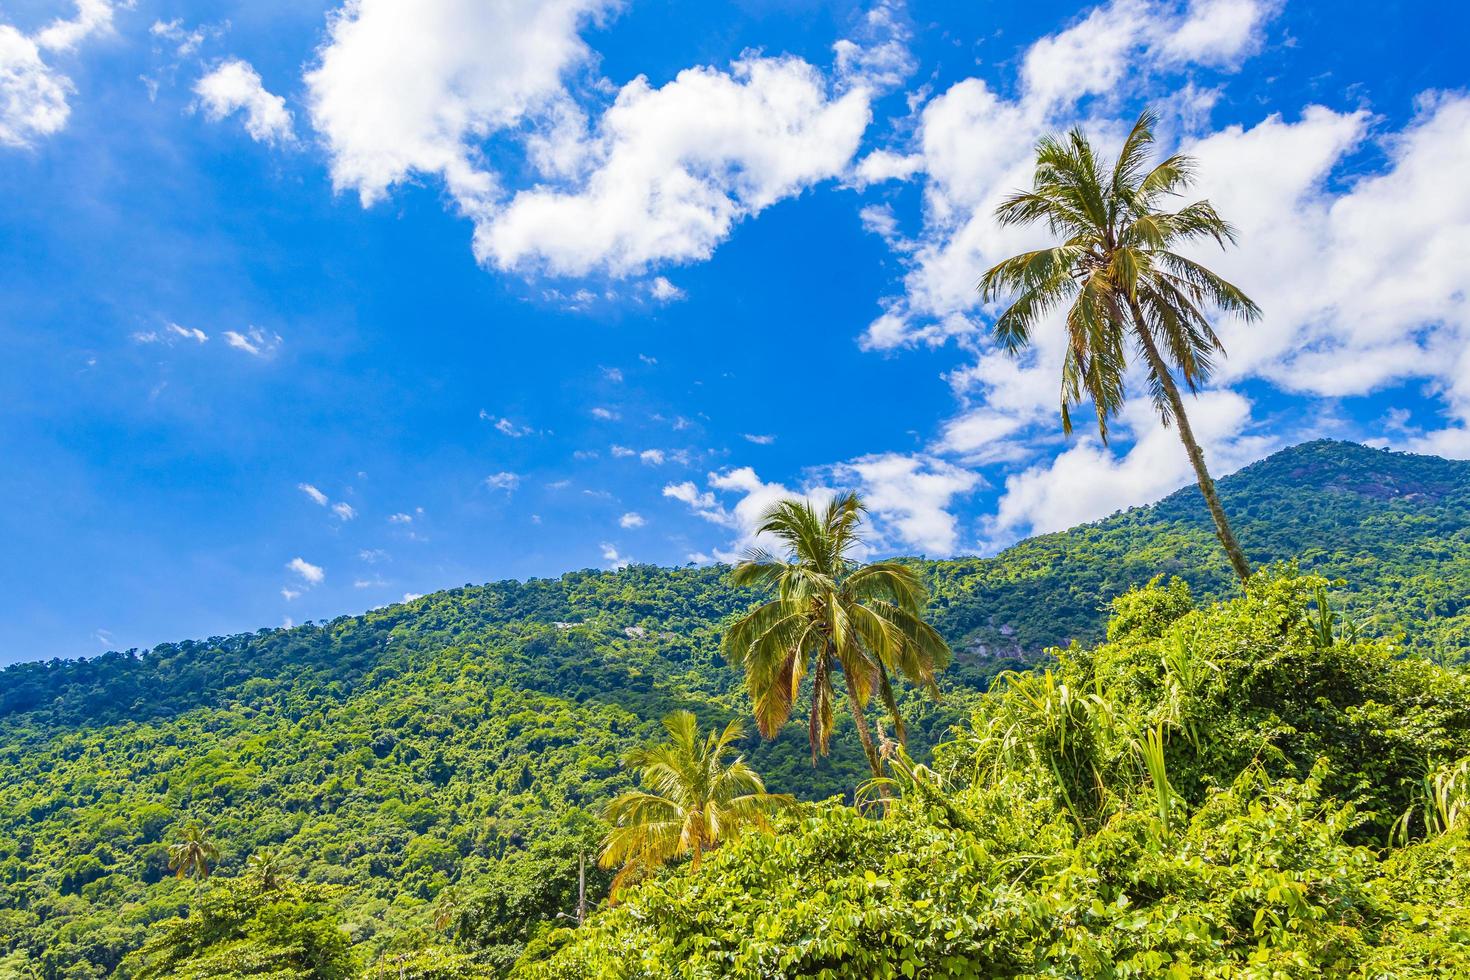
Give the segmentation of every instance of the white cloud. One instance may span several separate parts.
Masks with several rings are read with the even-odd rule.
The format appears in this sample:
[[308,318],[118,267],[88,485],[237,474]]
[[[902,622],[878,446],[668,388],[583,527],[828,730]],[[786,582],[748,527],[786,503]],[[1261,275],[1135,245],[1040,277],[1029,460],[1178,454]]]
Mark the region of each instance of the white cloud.
[[242,115],[247,133],[256,141],[276,144],[290,142],[294,137],[292,113],[286,108],[284,98],[265,90],[260,76],[250,64],[242,59],[233,58],[223,62],[198,80],[194,88],[207,117],[216,122],[238,112]]
[[324,579],[325,573],[323,568],[306,561],[300,557],[296,557],[287,563],[285,567],[299,576],[309,586],[320,584]]
[[191,29],[185,27],[182,18],[175,18],[168,21],[156,20],[149,29],[150,35],[175,43],[175,56],[183,58],[195,53],[206,39],[219,36],[222,32],[220,28],[202,27]]
[[836,60],[836,76],[843,87],[867,89],[879,92],[900,86],[916,69],[916,61],[909,48],[911,36],[905,4],[900,0],[879,0],[862,15],[853,38],[840,39],[833,47]]
[[508,493],[512,492],[518,488],[521,480],[518,474],[506,471],[501,471],[485,478],[484,485],[493,490],[502,490]]
[[381,549],[364,549],[359,551],[358,555],[359,559],[367,563],[372,564],[388,560],[389,556],[385,550]]
[[327,40],[318,51],[318,63],[306,76],[313,123],[328,148],[335,187],[357,192],[365,206],[382,199],[392,187],[417,174],[439,176],[466,214],[483,215],[495,196],[498,183],[481,156],[480,142],[492,134],[516,127],[529,118],[543,118],[556,109],[574,125],[577,114],[562,86],[567,74],[592,58],[577,31],[615,6],[607,0],[504,0],[492,4],[471,0],[423,0],[409,5],[392,0],[348,0],[330,17]]
[[180,340],[190,340],[202,345],[209,340],[208,335],[198,328],[185,327],[176,323],[168,322],[162,330],[139,331],[132,334],[130,338],[139,343],[163,343],[171,346]]
[[[528,426],[518,425],[508,418],[502,417],[494,422],[494,428],[502,434],[512,438],[522,438],[533,433],[533,429]],[[487,420],[492,417],[482,410],[480,417]]]
[[[990,529],[992,546],[1007,543],[1027,534],[1047,533],[1102,518],[1120,509],[1156,499],[1193,482],[1193,472],[1175,429],[1163,427],[1147,399],[1136,399],[1126,406],[1121,423],[1137,435],[1131,449],[1121,454],[1104,447],[1092,436],[1083,437],[1055,458],[1008,477]],[[1193,431],[1204,449],[1213,475],[1218,478],[1280,447],[1273,437],[1250,434],[1251,402],[1232,391],[1203,392],[1189,407]]]
[[480,223],[474,245],[480,259],[503,269],[537,269],[563,276],[603,272],[618,276],[637,273],[655,262],[706,259],[737,222],[819,181],[842,173],[870,119],[868,90],[860,88],[833,97],[819,70],[799,59],[746,56],[726,72],[707,67],[688,68],[658,89],[640,77],[624,86],[583,147],[586,177],[560,187],[544,186],[516,193],[507,206]]
[[357,515],[355,509],[349,504],[345,502],[340,502],[332,505],[331,509],[334,515],[345,522],[354,519]]
[[315,503],[321,506],[327,506],[329,497],[312,484],[306,483],[300,483],[297,488],[300,490]]
[[604,367],[601,369],[605,379],[613,383],[622,383],[624,380],[623,372],[619,368],[613,367]]
[[388,523],[407,525],[413,522],[413,515],[405,512],[398,512],[389,516]]
[[606,407],[599,406],[591,409],[590,414],[595,418],[606,421],[612,421],[620,419],[619,413]]
[[282,338],[277,334],[267,332],[252,326],[243,333],[232,331],[224,331],[222,335],[229,346],[256,357],[270,357],[279,348]]
[[424,595],[410,592],[405,592],[401,600],[405,603],[414,601],[423,597]]
[[746,466],[709,474],[708,483],[713,490],[741,495],[728,511],[722,507],[710,513],[696,507],[696,513],[708,520],[733,528],[738,534],[729,549],[714,549],[713,553],[720,561],[734,561],[750,549],[761,548],[780,553],[781,547],[778,541],[757,531],[761,519],[771,506],[784,499],[798,497],[817,503],[825,503],[833,491],[824,487],[809,487],[797,494],[780,483],[762,481],[751,467]]
[[636,512],[629,512],[622,515],[619,521],[620,527],[627,529],[642,527],[646,524],[645,518]]
[[380,587],[385,587],[390,584],[379,576],[375,576],[372,578],[361,578],[354,580],[353,584],[354,588],[360,589]]
[[924,168],[924,160],[922,154],[902,153],[880,149],[867,154],[854,168],[854,176],[859,187],[894,180],[907,181]]
[[186,339],[192,340],[198,343],[205,343],[209,338],[201,329],[185,327],[175,323],[168,323],[167,330],[174,335]]
[[[295,590],[288,588],[282,588],[280,591],[281,596],[288,602],[292,601],[299,597],[303,593],[299,590]],[[287,626],[291,625],[288,619]]]
[[678,483],[670,483],[663,488],[662,495],[685,503],[700,517],[718,524],[729,526],[733,520],[718,503],[711,491],[702,491],[691,481],[683,481]]
[[616,546],[610,543],[602,543],[601,548],[602,557],[612,569],[620,569],[629,565],[631,561],[630,557],[621,554]]
[[651,465],[662,465],[665,461],[665,455],[663,451],[656,449],[648,449],[642,451],[638,454],[641,461],[646,464]]
[[1329,175],[1370,135],[1368,115],[1308,107],[1295,122],[1273,116],[1248,129],[1233,127],[1211,135],[1188,147],[1201,159],[1203,191],[1240,227],[1241,248],[1208,256],[1212,266],[1244,287],[1263,308],[1263,321],[1254,325],[1223,323],[1222,335],[1231,356],[1221,367],[1222,381],[1261,377],[1288,390],[1330,397],[1363,394],[1409,379],[1424,379],[1442,399],[1451,421],[1441,448],[1453,450],[1457,431],[1470,419],[1470,297],[1466,290],[1464,255],[1470,254],[1470,184],[1442,179],[1444,174],[1470,171],[1470,95],[1424,96],[1417,117],[1403,130],[1381,138],[1388,162],[1382,172],[1357,177],[1340,189],[1328,186]]
[[742,436],[745,440],[754,444],[764,446],[773,444],[776,440],[776,436],[771,434],[751,434],[747,433]]
[[936,458],[886,452],[857,458],[834,468],[834,478],[840,482],[855,483],[861,487],[861,497],[874,515],[880,531],[898,539],[903,545],[935,557],[953,555],[959,544],[959,533],[956,517],[948,510],[955,498],[969,493],[983,482],[978,474]]
[[684,298],[686,293],[664,276],[658,276],[653,279],[649,288],[651,296],[659,302],[668,302]]
[[64,128],[71,112],[67,97],[75,90],[72,81],[48,63],[48,56],[62,55],[73,52],[83,41],[112,31],[114,6],[109,0],[77,0],[75,17],[56,19],[30,36],[8,24],[0,24],[0,146],[25,147]]

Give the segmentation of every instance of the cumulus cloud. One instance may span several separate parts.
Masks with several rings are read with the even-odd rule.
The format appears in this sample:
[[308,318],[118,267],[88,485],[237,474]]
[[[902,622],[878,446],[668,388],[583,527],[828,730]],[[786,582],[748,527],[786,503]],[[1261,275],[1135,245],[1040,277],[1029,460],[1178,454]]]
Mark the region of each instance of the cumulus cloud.
[[349,504],[345,502],[339,502],[331,506],[332,513],[338,518],[343,521],[348,521],[354,519],[357,515],[356,510]]
[[335,186],[357,192],[365,206],[382,199],[392,187],[417,174],[441,177],[460,207],[473,216],[482,214],[495,198],[499,183],[482,158],[481,143],[487,137],[558,109],[576,119],[563,84],[567,74],[592,58],[578,31],[616,6],[608,0],[509,0],[489,4],[472,0],[424,0],[409,5],[390,0],[349,0],[330,17],[326,41],[318,51],[317,63],[306,76],[312,122],[327,146]]
[[[873,97],[902,82],[914,69],[907,18],[900,0],[878,0],[833,47],[831,66],[824,68],[795,57],[749,52],[727,66],[693,65],[658,87],[641,75],[619,85],[597,76],[597,59],[581,35],[622,8],[621,0],[429,0],[407,5],[390,0],[347,0],[329,16],[327,34],[305,79],[311,123],[327,150],[334,185],[370,206],[404,183],[427,177],[441,181],[457,210],[474,222],[473,252],[483,264],[526,274],[635,276],[657,264],[705,259],[739,222],[824,180],[845,175],[868,124]],[[501,172],[490,149],[495,140],[518,145],[531,179]],[[661,303],[679,299],[683,292],[661,275],[636,290]],[[550,290],[547,296],[583,309],[596,294]]]
[[649,289],[650,294],[657,302],[671,302],[685,297],[685,291],[673,284],[670,280],[663,276],[657,276],[651,282]]
[[816,182],[842,173],[869,122],[869,94],[860,88],[835,96],[818,69],[796,58],[745,57],[724,72],[710,67],[689,68],[658,89],[641,76],[623,87],[583,149],[586,176],[563,187],[543,186],[517,192],[506,206],[479,225],[475,239],[476,254],[484,261],[504,269],[539,269],[556,275],[635,274],[655,262],[706,259],[739,221]]
[[322,567],[308,562],[300,557],[295,557],[286,564],[286,568],[300,577],[306,585],[313,586],[321,583],[325,577],[325,572]]
[[0,23],[0,146],[25,147],[64,128],[70,115],[69,95],[75,90],[69,78],[56,70],[52,63],[55,57],[73,52],[87,39],[112,32],[114,4],[108,0],[77,0],[75,16],[68,18],[57,18],[29,36],[11,25]]
[[645,518],[641,515],[635,512],[627,512],[620,517],[619,522],[620,527],[627,529],[642,527],[646,524]]
[[[1450,422],[1438,447],[1454,452],[1455,434],[1470,418],[1470,300],[1465,287],[1464,256],[1470,247],[1470,187],[1442,176],[1470,170],[1470,95],[1433,94],[1423,98],[1415,119],[1402,131],[1374,136],[1367,114],[1308,107],[1295,121],[1273,116],[1250,128],[1230,127],[1186,147],[1201,159],[1203,191],[1239,226],[1243,247],[1211,258],[1212,266],[1246,287],[1264,310],[1261,324],[1224,324],[1223,337],[1231,355],[1221,368],[1223,381],[1262,377],[1287,390],[1329,397],[1364,394],[1410,379],[1424,379],[1441,397]],[[1388,161],[1380,171],[1331,187],[1329,177],[1363,141],[1377,137]]]
[[958,522],[950,508],[957,497],[968,494],[983,482],[978,474],[937,458],[896,453],[886,453],[864,456],[834,467],[834,481],[861,487],[863,499],[892,545],[919,551],[932,556],[949,556],[957,551],[960,541]]
[[237,113],[242,117],[246,131],[254,141],[276,144],[290,142],[294,135],[292,113],[286,108],[284,98],[266,91],[259,73],[247,62],[237,57],[225,61],[198,80],[193,89],[208,119],[218,121]]
[[[1125,408],[1123,422],[1137,435],[1130,448],[1121,454],[1102,446],[1094,437],[1084,437],[1054,458],[1007,477],[996,514],[990,521],[991,546],[1006,544],[1026,534],[1044,533],[1099,519],[1123,508],[1153,500],[1193,482],[1193,473],[1175,429],[1162,426],[1147,400],[1135,400]],[[1276,437],[1252,433],[1250,401],[1235,392],[1213,390],[1195,400],[1190,416],[1195,434],[1206,453],[1214,476],[1222,476],[1281,447]]]

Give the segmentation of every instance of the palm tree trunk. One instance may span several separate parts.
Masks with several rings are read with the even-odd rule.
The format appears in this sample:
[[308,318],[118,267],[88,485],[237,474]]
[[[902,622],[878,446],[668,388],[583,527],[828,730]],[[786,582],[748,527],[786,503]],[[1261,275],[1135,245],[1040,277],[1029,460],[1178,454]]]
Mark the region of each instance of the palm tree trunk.
[[1138,338],[1151,368],[1158,377],[1175,420],[1178,433],[1195,472],[1198,483],[1216,527],[1217,536],[1225,550],[1232,566],[1244,586],[1251,576],[1251,568],[1229,524],[1213,480],[1206,467],[1203,451],[1195,439],[1178,389],[1148,329],[1141,311],[1135,301],[1129,300]]
[[882,777],[882,766],[871,736],[863,707],[854,693],[851,677],[845,676],[851,710],[860,741],[874,776]]
[[816,665],[812,691],[812,703],[809,721],[809,737],[812,766],[816,768],[820,754],[825,756],[827,749],[827,734],[824,730],[823,720],[823,705],[830,682],[828,676],[830,658],[825,651],[819,651]]

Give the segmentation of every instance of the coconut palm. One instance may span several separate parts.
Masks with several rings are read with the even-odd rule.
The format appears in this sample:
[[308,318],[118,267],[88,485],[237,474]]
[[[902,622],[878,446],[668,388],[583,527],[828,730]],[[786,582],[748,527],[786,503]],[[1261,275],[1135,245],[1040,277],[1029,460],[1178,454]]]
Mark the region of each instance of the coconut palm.
[[1204,200],[1171,211],[1164,208],[1193,182],[1196,164],[1189,156],[1173,155],[1147,170],[1156,116],[1147,110],[1137,120],[1112,167],[1106,169],[1079,128],[1060,138],[1049,136],[1039,141],[1032,189],[1007,198],[995,212],[1002,226],[1044,222],[1061,243],[1014,256],[990,268],[978,284],[985,301],[1014,297],[993,327],[1000,344],[1014,355],[1031,343],[1033,330],[1050,313],[1065,306],[1066,351],[1061,388],[1061,412],[1064,430],[1071,433],[1070,409],[1088,398],[1093,402],[1102,440],[1107,441],[1109,419],[1122,408],[1129,339],[1144,356],[1152,398],[1165,425],[1175,424],[1231,565],[1244,583],[1251,569],[1232,531],[1188,419],[1174,372],[1193,394],[1210,379],[1215,357],[1225,351],[1204,313],[1210,307],[1254,321],[1260,310],[1240,289],[1175,249],[1201,239],[1234,244],[1234,229]]
[[702,738],[694,714],[676,710],[662,720],[670,739],[628,752],[625,765],[640,772],[641,789],[623,793],[608,804],[605,817],[614,825],[605,840],[599,864],[605,868],[622,867],[613,881],[614,894],[629,878],[635,878],[681,855],[690,855],[693,868],[698,868],[705,852],[752,828],[767,829],[767,814],[775,807],[792,805],[791,797],[766,793],[762,779],[738,756],[728,761],[724,758],[743,733],[742,725],[736,720]]
[[217,846],[209,840],[203,826],[196,821],[191,821],[182,832],[182,839],[168,848],[169,856],[168,867],[181,879],[191,874],[198,878],[209,877],[210,865],[218,860],[219,854]]
[[865,509],[856,494],[834,496],[823,509],[798,498],[779,502],[766,512],[758,529],[782,542],[788,554],[784,560],[757,549],[734,567],[735,584],[772,587],[777,595],[740,618],[724,635],[725,659],[743,665],[759,731],[773,739],[788,719],[808,673],[812,676],[808,730],[813,762],[828,751],[833,726],[836,676],[840,672],[847,690],[847,702],[873,775],[881,776],[882,764],[867,724],[865,708],[876,691],[891,716],[900,742],[907,738],[890,677],[896,673],[936,693],[935,673],[949,663],[950,651],[943,638],[922,618],[927,592],[912,568],[889,560],[863,565],[853,557]]
[[267,848],[252,853],[246,863],[247,873],[255,882],[262,892],[271,892],[280,888],[285,878],[285,870],[284,865],[277,851]]

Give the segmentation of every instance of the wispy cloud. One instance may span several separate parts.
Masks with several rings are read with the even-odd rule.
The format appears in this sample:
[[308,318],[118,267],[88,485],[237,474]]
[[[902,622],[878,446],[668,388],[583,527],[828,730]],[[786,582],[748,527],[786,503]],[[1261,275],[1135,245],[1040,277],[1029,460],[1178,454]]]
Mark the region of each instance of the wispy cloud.
[[315,503],[321,506],[326,506],[329,501],[328,496],[311,483],[302,483],[298,484],[298,489],[302,491],[305,495]]
[[486,477],[483,482],[486,487],[493,490],[499,490],[508,493],[512,492],[520,486],[521,478],[518,474],[507,471],[502,471]]
[[225,331],[222,335],[226,343],[231,347],[256,357],[267,357],[275,353],[283,339],[277,334],[271,333],[252,326],[243,333],[232,331]]

